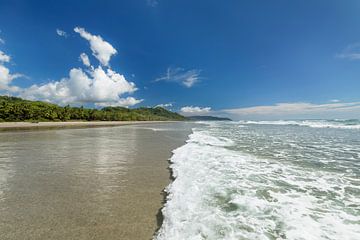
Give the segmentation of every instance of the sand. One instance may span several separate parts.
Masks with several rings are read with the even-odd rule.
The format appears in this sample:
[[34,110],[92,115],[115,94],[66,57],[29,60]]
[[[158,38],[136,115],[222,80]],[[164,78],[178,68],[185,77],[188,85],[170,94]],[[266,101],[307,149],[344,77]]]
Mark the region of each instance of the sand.
[[62,128],[73,128],[94,127],[117,126],[141,124],[166,123],[173,122],[177,121],[69,121],[67,122],[0,122],[0,131],[8,130],[12,130],[35,129],[39,129]]
[[190,132],[192,123],[150,123],[116,127],[42,130],[43,131],[10,131],[0,132],[0,239],[102,239],[151,239],[161,222],[159,211],[162,206],[164,198],[162,191],[171,182],[167,163],[172,150],[182,145]]

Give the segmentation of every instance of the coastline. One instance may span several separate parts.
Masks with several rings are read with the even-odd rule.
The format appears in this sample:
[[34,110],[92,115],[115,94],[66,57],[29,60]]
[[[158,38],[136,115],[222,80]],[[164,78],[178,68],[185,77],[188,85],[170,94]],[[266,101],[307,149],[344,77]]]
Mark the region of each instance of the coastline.
[[128,125],[148,124],[163,123],[169,123],[182,122],[180,121],[67,121],[65,122],[0,122],[0,131],[26,130],[47,129],[71,128],[80,128],[101,127],[125,126]]

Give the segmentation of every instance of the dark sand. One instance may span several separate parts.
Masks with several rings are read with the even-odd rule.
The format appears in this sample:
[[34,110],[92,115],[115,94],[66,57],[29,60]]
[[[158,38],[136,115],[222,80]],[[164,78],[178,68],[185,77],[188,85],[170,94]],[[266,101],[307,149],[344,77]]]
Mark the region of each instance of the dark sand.
[[162,207],[163,196],[162,191],[170,182],[167,159],[171,156],[171,151],[184,143],[193,124],[180,122],[176,123],[151,124],[116,127],[30,131],[0,132],[0,239],[119,239],[151,239],[162,220],[158,210]]

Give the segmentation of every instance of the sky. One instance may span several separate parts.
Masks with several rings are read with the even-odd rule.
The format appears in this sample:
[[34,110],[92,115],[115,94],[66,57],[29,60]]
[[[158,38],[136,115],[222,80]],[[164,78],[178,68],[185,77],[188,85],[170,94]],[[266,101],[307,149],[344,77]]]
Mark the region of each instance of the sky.
[[117,0],[79,1],[0,0],[0,94],[16,96],[32,100],[42,100],[64,105],[93,107],[114,106],[136,107],[143,106],[162,106],[185,115],[205,115],[228,116],[234,119],[287,119],[310,118],[360,118],[360,1],[354,0],[343,1],[321,0],[308,1],[294,0],[254,0],[250,1],[232,0],[223,1],[205,0],[143,0],[121,1]]

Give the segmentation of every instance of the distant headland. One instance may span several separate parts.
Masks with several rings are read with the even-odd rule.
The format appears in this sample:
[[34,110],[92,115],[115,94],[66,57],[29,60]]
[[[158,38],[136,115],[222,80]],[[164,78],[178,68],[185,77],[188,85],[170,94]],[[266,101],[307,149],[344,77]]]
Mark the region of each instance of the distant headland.
[[188,120],[197,121],[232,121],[232,119],[224,117],[207,116],[191,116],[186,118],[190,119]]

